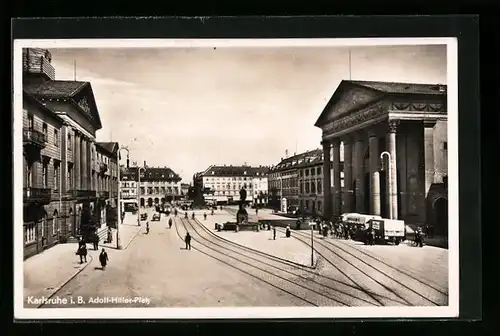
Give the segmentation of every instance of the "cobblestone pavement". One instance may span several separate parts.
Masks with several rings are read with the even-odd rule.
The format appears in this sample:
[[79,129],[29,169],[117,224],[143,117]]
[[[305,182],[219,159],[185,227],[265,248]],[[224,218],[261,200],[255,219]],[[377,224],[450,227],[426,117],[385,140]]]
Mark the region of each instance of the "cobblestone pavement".
[[[84,307],[191,307],[264,306],[295,306],[306,305],[301,300],[287,295],[281,291],[205,255],[195,250],[185,251],[183,241],[179,238],[175,229],[168,229],[168,218],[163,216],[159,222],[150,222],[150,233],[146,235],[143,229],[125,251],[109,250],[109,266],[103,272],[95,257],[93,263],[55,294],[60,298],[73,298],[76,303],[79,297],[85,301]],[[124,297],[143,299],[128,304],[106,303],[101,300]],[[43,308],[58,307],[78,307],[79,305],[46,304]]]

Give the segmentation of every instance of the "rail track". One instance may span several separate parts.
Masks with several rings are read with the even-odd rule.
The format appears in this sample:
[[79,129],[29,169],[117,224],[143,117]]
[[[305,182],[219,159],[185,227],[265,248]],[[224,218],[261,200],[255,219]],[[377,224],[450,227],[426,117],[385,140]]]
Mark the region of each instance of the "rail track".
[[[314,250],[329,264],[335,268],[351,275],[360,286],[371,289],[380,295],[381,305],[391,305],[391,302],[386,302],[387,297],[405,302],[407,306],[436,306],[447,305],[448,301],[448,294],[446,290],[429,281],[420,279],[416,275],[409,271],[395,267],[384,261],[382,259],[338,239],[318,238],[316,234]],[[292,237],[309,245],[310,237],[310,233],[294,231]],[[283,232],[282,228],[277,230]]]
[[[193,248],[231,267],[235,268],[276,288],[310,305],[317,306],[375,306],[380,305],[380,300],[374,299],[377,295],[341,280],[321,275],[309,268],[304,266],[299,267],[287,261],[227,240],[215,234],[195,219],[178,219],[184,230],[192,233],[194,243]],[[176,219],[176,230],[179,238],[183,238],[179,231]],[[399,306],[405,302],[398,301]]]

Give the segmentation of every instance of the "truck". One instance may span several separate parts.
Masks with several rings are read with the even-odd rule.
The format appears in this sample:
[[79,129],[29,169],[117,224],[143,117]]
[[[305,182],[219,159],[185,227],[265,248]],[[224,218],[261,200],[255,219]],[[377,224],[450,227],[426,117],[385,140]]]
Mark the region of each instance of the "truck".
[[380,219],[370,219],[367,223],[369,227],[375,231],[375,242],[391,242],[398,246],[400,242],[406,240],[405,222],[402,220],[388,219],[382,218]]

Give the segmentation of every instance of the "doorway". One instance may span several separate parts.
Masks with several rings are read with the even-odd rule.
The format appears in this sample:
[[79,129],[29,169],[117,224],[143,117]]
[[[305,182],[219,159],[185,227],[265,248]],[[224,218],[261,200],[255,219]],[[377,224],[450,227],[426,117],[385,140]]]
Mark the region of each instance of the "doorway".
[[435,202],[433,207],[435,216],[435,230],[436,234],[448,236],[448,200],[443,197],[439,197]]

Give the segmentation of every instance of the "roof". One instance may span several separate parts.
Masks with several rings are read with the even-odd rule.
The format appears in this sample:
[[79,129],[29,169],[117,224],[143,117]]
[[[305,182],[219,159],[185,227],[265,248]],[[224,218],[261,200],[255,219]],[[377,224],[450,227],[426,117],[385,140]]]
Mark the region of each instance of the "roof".
[[28,84],[24,87],[31,93],[35,95],[39,95],[48,98],[72,98],[86,86],[91,84],[89,82],[73,81],[50,80],[40,84]]
[[447,86],[442,84],[422,84],[414,83],[392,82],[363,81],[349,80],[344,81],[345,82],[350,83],[368,88],[379,91],[385,93],[405,93],[414,94],[437,95],[446,95],[447,90]]
[[323,160],[323,153],[322,149],[315,149],[313,150],[307,151],[284,159],[279,163],[275,166],[271,168],[271,172],[284,171],[284,170],[295,169],[305,166],[310,165],[317,163],[321,163]]
[[43,111],[48,113],[55,119],[62,123],[65,121],[57,115],[53,110],[27,91],[23,89],[23,99],[30,101],[36,105]]
[[[97,125],[99,130],[102,126],[91,84],[90,82],[55,80],[49,80],[42,83],[25,83],[22,88],[33,95],[44,100],[58,99],[69,100],[79,106],[83,113],[92,119]],[[76,101],[76,96],[84,90],[88,90],[87,97],[92,98],[88,101],[90,109],[90,116]]]
[[221,177],[244,176],[257,176],[257,172],[259,176],[263,174],[267,174],[270,168],[265,166],[253,167],[244,165],[240,166],[224,165],[222,166],[212,165],[200,175],[205,176],[217,176]]
[[[150,167],[142,168],[141,166],[141,181],[179,181],[183,179],[171,169],[167,167]],[[129,176],[136,176],[139,167],[128,167]]]
[[320,127],[326,116],[330,107],[338,101],[344,91],[353,86],[360,87],[380,93],[380,98],[385,95],[398,94],[431,95],[436,96],[442,96],[447,94],[447,85],[439,84],[422,84],[414,83],[392,82],[366,81],[352,80],[342,80],[335,91],[330,98],[316,122],[315,126]]
[[111,155],[116,155],[116,153],[119,147],[119,144],[116,142],[96,142],[95,144],[97,148],[99,148]]

